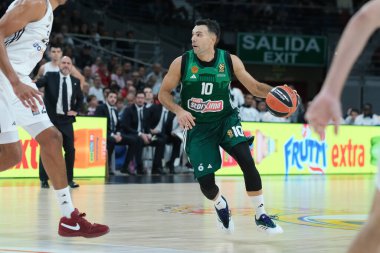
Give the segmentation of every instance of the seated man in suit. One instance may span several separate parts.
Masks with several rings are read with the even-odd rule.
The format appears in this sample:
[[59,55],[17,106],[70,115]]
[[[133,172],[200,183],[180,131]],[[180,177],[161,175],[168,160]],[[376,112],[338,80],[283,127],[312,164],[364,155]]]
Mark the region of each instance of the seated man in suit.
[[[38,88],[44,87],[44,101],[49,118],[56,128],[61,132],[63,139],[63,145],[68,183],[72,189],[80,186],[73,181],[73,170],[75,158],[74,136],[73,125],[76,116],[83,103],[83,95],[81,89],[79,80],[71,75],[72,65],[71,57],[63,56],[59,64],[60,72],[48,72],[42,77],[35,82]],[[39,174],[42,188],[49,188],[48,177],[43,166],[41,159],[40,158]]]
[[[145,95],[143,91],[138,91],[135,100],[135,104],[125,109],[125,111],[122,117],[122,129],[127,133],[133,134],[143,140],[144,145],[150,145],[156,147],[153,160],[152,174],[163,174],[162,167],[162,160],[164,152],[165,146],[165,139],[160,135],[152,134],[151,130],[153,116],[151,108],[146,108],[144,103],[145,101]],[[136,170],[138,174],[144,174],[142,163],[142,157],[136,155]],[[127,166],[128,164],[124,165]]]
[[[108,164],[110,169],[111,160],[110,158],[113,152],[116,145],[128,145],[127,155],[126,158],[125,163],[129,164],[129,163],[138,152],[140,152],[139,156],[141,157],[141,152],[143,145],[143,140],[132,134],[124,133],[120,127],[119,115],[116,107],[117,97],[116,91],[111,90],[107,95],[105,104],[100,104],[96,109],[94,116],[103,117],[107,117],[107,142]],[[109,170],[110,174],[113,173]]]

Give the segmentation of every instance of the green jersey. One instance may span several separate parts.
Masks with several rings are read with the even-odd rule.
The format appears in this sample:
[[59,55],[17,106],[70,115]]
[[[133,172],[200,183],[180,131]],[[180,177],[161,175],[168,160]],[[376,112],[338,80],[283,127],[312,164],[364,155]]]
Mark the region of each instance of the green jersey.
[[219,49],[215,49],[215,56],[212,62],[201,62],[196,56],[192,50],[188,51],[182,56],[181,76],[181,104],[183,108],[191,113],[196,119],[197,123],[215,122],[216,120],[220,120],[233,113],[234,109],[231,102],[230,93],[230,85],[232,77],[232,65],[230,56],[226,51]]

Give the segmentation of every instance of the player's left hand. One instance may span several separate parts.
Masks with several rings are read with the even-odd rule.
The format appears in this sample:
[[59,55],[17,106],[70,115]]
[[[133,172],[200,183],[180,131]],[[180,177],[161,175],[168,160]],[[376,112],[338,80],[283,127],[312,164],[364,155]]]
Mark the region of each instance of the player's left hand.
[[327,92],[322,92],[317,95],[311,103],[305,115],[306,119],[310,125],[317,133],[320,137],[324,136],[325,129],[328,124],[332,121],[334,125],[334,131],[337,135],[341,117],[342,117],[341,105],[339,100],[340,99],[332,95]]

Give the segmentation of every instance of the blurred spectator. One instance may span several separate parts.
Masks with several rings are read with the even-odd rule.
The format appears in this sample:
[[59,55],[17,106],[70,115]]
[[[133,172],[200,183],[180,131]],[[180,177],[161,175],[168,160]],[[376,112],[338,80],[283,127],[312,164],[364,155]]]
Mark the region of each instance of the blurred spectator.
[[108,97],[108,95],[111,91],[112,90],[108,87],[104,87],[106,88],[103,88],[103,96],[104,98]]
[[124,98],[120,96],[118,96],[116,104],[116,107],[119,114],[119,118],[120,118],[126,107],[126,105],[124,103]]
[[111,72],[115,73],[116,69],[117,66],[120,65],[120,60],[118,56],[114,55],[112,55],[110,60],[108,62],[107,67],[109,72]]
[[347,114],[348,115],[345,119],[345,124],[352,125],[354,125],[355,121],[355,120],[359,114],[359,110],[354,108],[355,109],[350,108]]
[[141,79],[145,82],[146,82],[146,68],[144,66],[140,66],[138,69],[138,73],[139,73]]
[[230,93],[230,95],[233,107],[239,107],[244,104],[244,97],[242,92],[239,88],[235,87],[232,87]]
[[262,121],[264,115],[267,111],[267,109],[265,101],[259,101],[257,107],[257,109],[259,113],[259,118],[260,120],[258,121]]
[[130,80],[132,80],[132,64],[130,62],[126,62],[125,64],[124,62],[123,69],[123,74],[125,81],[126,82]]
[[123,69],[121,65],[116,65],[112,74],[111,75],[111,80],[116,82],[116,83],[120,89],[124,88],[126,86],[125,81],[123,74]]
[[95,95],[89,95],[87,98],[87,110],[86,115],[91,116],[95,115],[95,112],[98,105],[98,101]]
[[154,104],[154,98],[152,90],[153,89],[149,87],[145,87],[143,91],[144,91],[145,97],[145,105],[148,109],[149,108]]
[[134,85],[137,90],[143,90],[143,89],[146,85],[146,84],[143,80],[139,73],[140,72],[134,71],[133,70],[132,75],[133,87]]
[[102,103],[104,103],[105,102],[103,94],[103,85],[102,85],[100,77],[97,74],[94,78],[94,86],[90,87],[89,94],[90,95],[95,95],[98,101]]
[[109,87],[111,83],[110,73],[109,72],[106,65],[102,62],[101,62],[97,71],[97,73],[99,76],[103,85],[106,87]]
[[152,67],[152,72],[149,73],[146,78],[146,82],[151,88],[152,86],[153,94],[156,95],[157,95],[161,86],[162,80],[163,80],[163,76],[161,64],[157,63],[154,63]]
[[101,57],[96,57],[96,58],[95,62],[91,65],[91,71],[93,75],[96,74],[99,69],[99,67],[102,62],[102,61]]
[[245,94],[244,99],[244,104],[240,107],[239,111],[240,115],[242,121],[260,121],[259,113],[257,109],[256,108],[256,100],[255,100],[253,95],[251,94]]
[[87,99],[87,98],[89,95],[89,91],[90,87],[88,83],[86,81],[82,87],[83,98],[83,100],[84,98],[83,103],[86,103]]
[[362,109],[362,114],[358,115],[355,119],[354,125],[365,125],[369,126],[380,125],[380,123],[379,116],[373,113],[372,108],[372,104],[368,103],[365,103]]
[[128,85],[128,89],[127,92],[128,90],[127,94],[130,95],[128,94],[133,94],[135,96],[137,92],[137,91],[136,87],[132,85]]
[[289,118],[279,117],[274,116],[273,114],[268,111],[266,111],[262,116],[261,121],[264,122],[272,122],[283,123],[290,122]]
[[125,102],[127,107],[134,105],[135,101],[135,93],[128,93],[126,97]]
[[91,72],[91,68],[89,66],[85,66],[83,70],[83,74],[85,81],[90,87],[93,86],[94,86],[94,80]]

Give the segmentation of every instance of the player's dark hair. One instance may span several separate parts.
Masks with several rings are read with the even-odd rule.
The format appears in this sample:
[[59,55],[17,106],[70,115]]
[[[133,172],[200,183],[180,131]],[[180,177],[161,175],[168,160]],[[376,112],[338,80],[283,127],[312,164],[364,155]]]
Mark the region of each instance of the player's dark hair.
[[207,27],[209,31],[210,32],[215,34],[217,39],[216,40],[215,46],[217,45],[220,39],[220,33],[221,35],[220,27],[219,23],[215,20],[209,19],[200,19],[194,22],[196,26],[203,25],[207,26]]
[[59,49],[63,50],[63,45],[60,43],[50,43],[49,47],[50,45],[50,49],[53,48],[61,48]]

